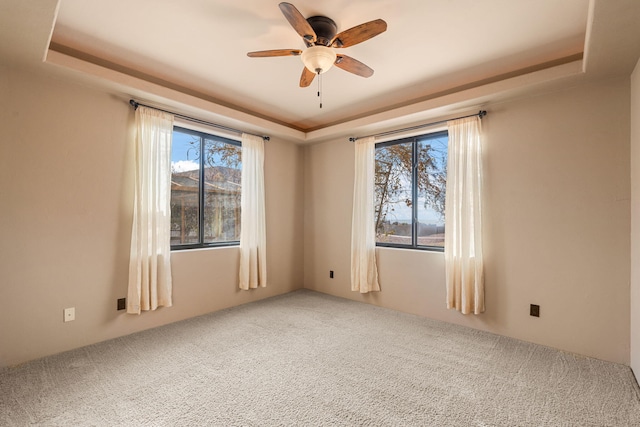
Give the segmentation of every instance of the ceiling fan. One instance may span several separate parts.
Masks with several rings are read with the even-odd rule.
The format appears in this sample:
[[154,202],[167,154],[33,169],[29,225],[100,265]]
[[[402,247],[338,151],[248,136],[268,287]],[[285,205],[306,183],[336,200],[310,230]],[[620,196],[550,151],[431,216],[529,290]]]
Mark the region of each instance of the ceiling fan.
[[281,2],[279,7],[285,17],[297,33],[301,36],[307,47],[305,50],[291,49],[266,50],[246,53],[250,57],[300,56],[305,66],[300,79],[300,87],[308,87],[313,81],[315,76],[324,73],[334,65],[344,70],[363,77],[370,77],[375,72],[371,68],[359,61],[346,55],[336,53],[334,48],[346,48],[365,41],[386,31],[387,25],[385,21],[381,19],[370,21],[338,33],[336,23],[330,18],[323,16],[313,16],[305,19],[295,6],[286,2]]

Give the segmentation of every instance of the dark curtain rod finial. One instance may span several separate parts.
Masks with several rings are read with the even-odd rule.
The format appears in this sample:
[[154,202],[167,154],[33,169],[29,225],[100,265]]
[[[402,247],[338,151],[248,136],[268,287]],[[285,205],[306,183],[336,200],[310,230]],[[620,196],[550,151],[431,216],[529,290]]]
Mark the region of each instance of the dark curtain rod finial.
[[135,100],[132,99],[129,101],[130,105],[135,109],[133,110],[137,110],[137,109],[139,105]]

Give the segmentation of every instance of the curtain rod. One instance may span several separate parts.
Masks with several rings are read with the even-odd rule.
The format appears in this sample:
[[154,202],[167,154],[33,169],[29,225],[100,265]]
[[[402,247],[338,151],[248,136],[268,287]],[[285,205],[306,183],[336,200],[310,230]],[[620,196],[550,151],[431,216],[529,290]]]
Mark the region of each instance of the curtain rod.
[[134,110],[141,106],[153,109],[159,111],[171,114],[182,119],[197,123],[202,124],[224,130],[239,134],[245,133],[263,138],[263,140],[267,141],[271,140],[269,136],[264,136],[242,131],[237,129],[213,123],[170,111],[169,111],[152,106],[140,103],[132,99],[129,102],[132,107],[133,105]]
[[415,130],[436,125],[445,123],[451,120],[455,120],[477,116],[481,119],[488,113],[484,110],[480,110],[477,114],[468,115],[450,119],[442,120],[425,124],[415,126],[381,133],[369,135],[362,137],[350,137],[348,141],[354,142],[359,139],[363,138],[374,137],[386,136],[408,131]]

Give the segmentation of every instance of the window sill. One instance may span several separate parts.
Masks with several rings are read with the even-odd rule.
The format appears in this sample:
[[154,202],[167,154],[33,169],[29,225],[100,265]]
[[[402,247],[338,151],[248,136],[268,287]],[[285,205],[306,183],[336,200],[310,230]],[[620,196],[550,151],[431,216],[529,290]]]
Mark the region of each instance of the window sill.
[[426,252],[435,253],[444,253],[444,247],[430,247],[426,246],[414,247],[398,245],[386,244],[376,244],[376,249],[380,248],[389,249],[396,249],[414,251]]
[[199,251],[200,250],[224,249],[239,248],[239,242],[234,242],[226,244],[221,244],[206,246],[195,246],[173,247],[171,248],[171,252]]

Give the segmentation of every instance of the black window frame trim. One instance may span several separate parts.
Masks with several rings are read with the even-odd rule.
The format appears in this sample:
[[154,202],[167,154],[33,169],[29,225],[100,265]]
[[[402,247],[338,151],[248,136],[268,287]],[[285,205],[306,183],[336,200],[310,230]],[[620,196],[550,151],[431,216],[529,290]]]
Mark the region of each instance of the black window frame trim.
[[200,137],[199,158],[199,181],[198,185],[199,197],[199,207],[198,222],[199,220],[198,235],[199,243],[194,243],[175,245],[170,245],[170,251],[178,251],[192,249],[201,249],[223,247],[239,246],[241,240],[236,240],[220,242],[214,242],[204,243],[204,200],[205,196],[204,161],[204,145],[206,140],[217,139],[229,144],[242,147],[241,141],[234,140],[211,133],[208,133],[174,125],[173,132],[177,131]]
[[434,139],[447,135],[447,156],[448,154],[448,130],[444,130],[393,140],[381,142],[375,144],[375,149],[411,142],[412,144],[412,241],[411,245],[407,245],[392,243],[376,242],[376,247],[426,251],[435,252],[444,252],[445,248],[440,246],[418,245],[417,243],[418,219],[417,215],[418,187],[417,177],[418,173],[417,167],[418,157],[417,145],[419,141]]

